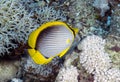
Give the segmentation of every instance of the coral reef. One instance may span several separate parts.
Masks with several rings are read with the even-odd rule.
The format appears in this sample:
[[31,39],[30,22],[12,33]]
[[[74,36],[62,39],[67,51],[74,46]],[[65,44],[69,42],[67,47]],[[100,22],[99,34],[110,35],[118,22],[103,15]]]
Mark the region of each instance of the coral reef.
[[0,11],[1,9],[0,16],[0,29],[1,27],[0,34],[0,57],[2,53],[3,56],[5,52],[9,53],[10,52],[9,49],[14,48],[18,47],[16,46],[18,45],[14,43],[16,42],[20,42],[19,43],[21,42],[26,43],[28,35],[29,35],[29,33],[37,27],[39,27],[37,26],[39,25],[34,22],[33,21],[30,17],[30,14],[27,13],[22,5],[23,4],[19,4],[19,0],[4,0],[0,1]]
[[100,15],[103,16],[104,16],[106,11],[110,9],[109,5],[108,4],[108,0],[94,0],[93,6],[98,9],[100,10]]
[[53,21],[57,20],[66,21],[66,16],[64,12],[65,11],[55,9],[54,6],[48,6],[47,3],[46,5],[44,1],[35,0],[37,1],[31,0],[23,0],[19,2],[22,3],[22,4],[25,8],[27,12],[31,14],[31,16],[34,20],[34,22],[36,22],[40,25],[46,22]]
[[119,23],[120,19],[120,6],[116,6],[114,9],[114,10],[111,16],[112,20],[111,20],[110,33],[110,34],[120,38],[120,21]]
[[30,14],[30,12],[35,10],[36,8],[40,8],[45,6],[46,5],[45,1],[41,0],[20,0],[20,3],[23,4],[21,5],[25,7],[25,11],[26,9],[28,13],[29,12]]
[[[75,21],[73,22],[72,22],[74,26],[80,28],[94,26],[95,25],[96,15],[98,13],[95,13],[94,9],[90,3],[93,1],[87,0],[69,0],[69,11],[67,12],[69,17],[72,18],[70,19]],[[77,24],[81,23],[82,27]]]
[[104,30],[103,28],[98,26],[99,27],[90,27],[89,30],[89,34],[94,34],[100,36],[104,36],[108,34],[108,31]]
[[62,65],[59,60],[58,58],[52,59],[54,60],[50,63],[46,65],[41,65],[35,64],[33,60],[28,56],[27,58],[23,58],[23,60],[21,64],[22,66],[22,70],[21,71],[23,75],[22,76],[24,77],[24,81],[26,82],[26,81],[30,82],[33,78],[35,82],[38,81],[44,82],[49,81],[50,82],[54,82],[54,80],[59,70]]
[[[30,72],[34,74],[38,73],[38,74],[42,75],[47,76],[52,72],[52,69],[50,68],[48,68],[45,66],[35,64],[33,60],[29,57],[26,59],[26,62],[24,62],[24,69],[25,71],[29,71],[30,68],[32,70]],[[45,70],[47,71],[44,71]]]
[[13,82],[24,82],[20,79],[14,78],[10,81]]
[[[28,35],[35,29],[40,25],[45,22],[49,21],[60,20],[64,21],[66,18],[59,10],[57,11],[53,9],[55,8],[46,6],[41,8],[35,5],[32,5],[33,7],[30,6],[31,7],[26,8],[26,6],[29,5],[29,2],[29,0],[28,0],[27,1],[28,1],[27,3],[26,1],[26,0],[8,0],[6,1],[7,0],[3,0],[1,1],[0,2],[0,11],[1,9],[0,16],[0,29],[1,27],[0,34],[0,56],[1,56],[5,54],[5,52],[8,53],[10,52],[10,49],[15,49],[18,45],[17,46],[16,42],[18,43],[22,43],[20,42],[26,43],[28,38]],[[31,10],[31,12],[27,11],[35,6],[34,10]],[[25,2],[27,5],[25,5],[23,4]],[[31,2],[32,4],[32,1]],[[22,2],[23,1],[23,3]]]
[[115,37],[113,36],[108,36],[106,40],[106,42],[105,49],[108,54],[109,52],[110,57],[112,62],[111,61],[112,67],[114,67],[120,69],[120,40],[119,42],[120,39],[116,38],[116,35]]
[[120,6],[119,6],[117,1],[113,1],[113,4],[111,3],[113,5],[114,5],[112,14],[111,15],[111,21],[110,30],[108,35],[106,39],[107,42],[105,47],[106,51],[110,54],[110,57],[112,61],[112,66],[117,68],[120,69],[120,21],[119,23],[120,19]]
[[[107,32],[104,28],[103,30],[104,27],[102,26],[105,25],[106,22],[104,22],[106,21],[102,22],[98,20],[100,16],[99,17],[99,12],[96,10],[95,9],[93,5],[94,2],[95,4],[94,0],[68,0],[70,1],[66,0],[66,2],[65,2],[68,7],[69,5],[68,10],[65,10],[65,11],[68,16],[68,23],[75,27],[79,28],[80,30],[80,32],[79,32],[81,36],[82,37],[86,36],[91,33],[94,34],[101,35],[99,36],[103,35],[102,36],[106,34],[107,34]],[[106,1],[105,5],[107,3]],[[102,20],[102,17],[101,18]],[[93,33],[94,32],[96,33]]]
[[[9,79],[13,79],[11,81],[15,82],[19,81],[24,82],[67,82],[65,81],[72,82],[120,82],[120,21],[120,7],[119,0],[0,0],[0,59],[0,82],[6,82],[11,80]],[[22,50],[26,48],[23,46],[26,46],[28,37],[31,32],[45,22],[53,21],[56,20],[60,20],[66,22],[72,26],[70,27],[75,27],[79,28],[79,39],[76,39],[71,48],[69,52],[71,53],[67,53],[62,59],[56,58],[50,63],[46,65],[38,65],[34,63],[32,59],[21,52]],[[12,61],[2,60],[3,56],[5,57],[11,53],[13,49],[14,50],[16,51],[15,56],[19,53],[22,57],[21,64],[18,63],[18,61]],[[105,40],[100,37],[96,36],[97,35],[101,36],[106,39]],[[11,58],[14,60],[17,59],[12,56]],[[78,44],[81,38],[82,40],[80,44]],[[18,68],[21,67],[20,71]],[[15,64],[13,63],[17,63],[17,65]],[[96,34],[94,35],[91,34]],[[105,37],[103,36],[106,35]],[[25,57],[22,56],[24,55]]]
[[77,76],[79,75],[76,67],[72,66],[71,66],[64,68],[64,67],[60,69],[60,70],[55,82],[78,82]]
[[[101,38],[95,35],[91,35],[93,36],[87,36],[81,43],[81,47],[83,51],[82,52],[80,55],[80,62],[85,69],[86,69],[88,73],[90,73],[94,74],[94,82],[119,82],[120,80],[120,70],[116,68],[113,68],[111,63],[111,59],[108,57],[111,56],[107,53],[106,53],[104,48],[105,44],[105,40],[104,40]],[[114,71],[111,71],[112,70]]]
[[11,79],[15,77],[16,77],[16,72],[17,74],[18,70],[20,63],[19,61],[12,61],[8,60],[10,61],[0,60],[0,82],[6,82]]
[[105,41],[101,38],[97,36],[93,35],[94,36],[88,36],[81,42],[81,46],[83,51],[80,55],[80,63],[81,63],[84,68],[85,66],[85,69],[90,73],[94,73],[92,72],[106,70],[111,67],[110,63],[111,61],[108,54],[106,53],[105,53],[104,49]]
[[[34,22],[36,22],[41,25],[42,24],[46,22],[53,21],[57,20],[66,21],[66,17],[64,13],[60,13],[62,12],[59,10],[56,11],[53,7],[51,7],[45,6],[47,7],[37,8],[32,11],[31,10],[31,14],[33,17],[31,18],[35,19]],[[41,18],[42,18],[42,19],[41,20]]]
[[109,69],[106,71],[97,72],[94,77],[94,82],[119,82],[120,80],[120,70],[114,68],[110,68],[112,69]]

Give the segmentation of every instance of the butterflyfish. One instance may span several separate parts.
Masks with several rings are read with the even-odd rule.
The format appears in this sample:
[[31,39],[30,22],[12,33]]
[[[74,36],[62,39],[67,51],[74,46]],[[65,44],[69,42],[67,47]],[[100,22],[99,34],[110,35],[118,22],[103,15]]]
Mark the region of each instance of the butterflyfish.
[[51,21],[53,22],[48,22],[43,24],[38,28],[36,30],[32,31],[28,38],[28,44],[30,47],[30,49],[28,49],[28,52],[30,56],[36,64],[46,64],[52,61],[53,58],[58,56],[59,57],[61,58],[63,56],[67,53],[71,46],[74,40],[77,33],[78,33],[78,29],[77,28],[73,28],[68,25],[65,23],[61,21]]

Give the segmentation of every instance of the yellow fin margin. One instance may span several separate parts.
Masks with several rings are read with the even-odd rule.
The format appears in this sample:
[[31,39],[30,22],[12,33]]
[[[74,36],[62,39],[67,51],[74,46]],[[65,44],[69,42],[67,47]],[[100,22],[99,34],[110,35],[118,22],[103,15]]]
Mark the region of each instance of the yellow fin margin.
[[70,48],[69,46],[68,48],[67,48],[61,52],[58,56],[61,57],[65,55],[66,53]]
[[31,48],[35,48],[36,44],[36,41],[39,34],[39,30],[36,30],[32,32],[29,36],[28,40],[28,44]]
[[[28,43],[31,48],[35,48],[36,44],[37,38],[40,32],[47,28],[51,26],[59,25],[63,25],[64,26],[68,29],[69,29],[69,31],[73,33],[73,32],[66,23],[65,23],[61,21],[51,21],[53,22],[48,22],[43,24],[37,29],[32,32],[29,36],[28,39]],[[73,29],[76,33],[78,31],[74,29]]]
[[74,32],[76,36],[78,34],[79,30],[78,28],[70,27]]
[[28,49],[28,52],[31,57],[36,64],[46,64],[50,62],[54,57],[51,57],[47,59],[41,54],[39,53],[40,52],[34,49]]
[[[38,37],[40,32],[47,28],[51,26],[60,25],[62,25],[69,29],[69,31],[70,31],[74,34],[76,35],[78,32],[79,31],[78,28],[73,28],[69,27],[66,23],[59,21],[53,21],[51,22],[45,23],[39,27],[39,28],[35,30],[29,35],[28,42],[29,46],[33,49],[28,49],[28,52],[31,57],[36,64],[46,64],[50,62],[55,56],[53,57],[48,58],[48,59],[43,56],[39,51],[35,50],[37,38]],[[59,54],[55,55],[61,57],[65,55],[65,53],[69,50],[71,46],[70,46],[64,50]],[[73,39],[74,41],[74,38]]]

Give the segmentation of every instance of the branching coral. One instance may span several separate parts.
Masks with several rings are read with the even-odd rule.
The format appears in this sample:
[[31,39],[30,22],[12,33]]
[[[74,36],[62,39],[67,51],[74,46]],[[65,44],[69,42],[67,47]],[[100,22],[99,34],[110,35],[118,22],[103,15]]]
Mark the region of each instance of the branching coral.
[[43,22],[58,20],[66,21],[66,16],[62,10],[54,10],[56,9],[52,6],[45,5],[45,2],[37,0],[36,1],[32,0],[22,0],[21,2],[23,6],[24,6],[27,11],[27,12],[31,13],[33,19],[36,19],[34,21],[40,24],[45,23]]
[[30,12],[37,8],[44,7],[45,5],[45,1],[43,0],[20,0],[20,2],[25,8],[28,12]]
[[94,82],[119,82],[120,80],[120,70],[116,69],[117,68],[112,68],[111,59],[109,58],[109,54],[105,52],[104,48],[105,44],[105,40],[104,40],[101,38],[97,36],[93,35],[91,36],[87,36],[81,43],[82,50],[83,50],[81,54],[80,55],[80,62],[84,68],[89,72],[87,73],[91,73],[94,74],[94,80],[95,78]]
[[27,36],[28,38],[29,33],[37,27],[39,27],[37,26],[39,25],[34,22],[33,21],[30,17],[30,14],[27,13],[21,3],[20,5],[18,2],[20,0],[3,0],[1,1],[0,2],[0,11],[1,9],[0,16],[0,40],[1,38],[0,43],[1,43],[0,46],[0,54],[4,54],[5,52],[9,53],[9,49],[12,48],[16,48],[17,46],[18,45],[14,44],[14,41],[21,42],[25,43],[27,40]]
[[109,69],[106,71],[101,71],[100,73],[100,71],[95,74],[94,78],[94,82],[120,82],[120,70],[119,70],[115,68],[111,68],[113,69]]
[[55,8],[51,7],[45,6],[47,7],[37,8],[35,9],[31,12],[32,16],[36,16],[34,21],[41,24],[45,22],[51,21],[58,20],[66,21],[66,17],[64,13],[60,13],[62,12],[59,10],[57,11],[53,9]]
[[[28,36],[32,31],[33,30],[35,29],[43,23],[48,21],[59,20],[63,20],[63,21],[65,20],[65,16],[59,11],[54,10],[54,8],[46,6],[47,7],[43,7],[38,9],[38,6],[37,9],[35,5],[32,6],[35,6],[34,10],[31,10],[31,12],[28,12],[28,8],[25,10],[26,7],[24,6],[23,5],[21,1],[21,0],[6,0],[0,0],[0,57],[2,54],[3,56],[5,52],[9,53],[10,52],[9,49],[14,48],[15,48],[19,45],[15,44],[15,42],[21,43],[20,42],[26,43],[28,38]],[[26,3],[27,4],[29,4],[29,2],[27,3],[26,1],[24,0],[22,0],[23,1],[25,1]],[[31,8],[30,6],[29,10]],[[28,2],[29,0],[27,0]]]
[[60,69],[60,71],[57,77],[55,82],[78,82],[77,77],[79,75],[76,67],[72,66],[65,68],[64,67]]
[[105,53],[104,49],[105,41],[101,38],[97,36],[93,35],[94,36],[87,36],[87,38],[83,40],[81,44],[83,52],[81,53],[80,58],[80,62],[85,68],[89,73],[93,73],[95,71],[102,70],[100,71],[104,70],[108,70],[106,69],[110,68],[111,64],[110,66],[111,59],[110,61],[109,56],[107,53]]

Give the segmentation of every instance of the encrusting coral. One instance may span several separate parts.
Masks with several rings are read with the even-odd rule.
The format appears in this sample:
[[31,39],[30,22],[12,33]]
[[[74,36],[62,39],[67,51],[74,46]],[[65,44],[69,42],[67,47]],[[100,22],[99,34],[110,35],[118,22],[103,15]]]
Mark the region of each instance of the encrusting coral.
[[100,10],[100,15],[103,16],[104,16],[106,11],[110,9],[109,5],[108,4],[108,0],[94,0],[93,6],[98,9]]
[[19,65],[20,65],[19,61],[13,61],[7,60],[9,61],[1,60],[0,63],[0,82],[6,82],[11,79],[15,77],[16,77],[16,75],[18,71]]
[[[30,73],[37,74],[44,76],[46,76],[46,77],[52,72],[52,68],[49,67],[48,69],[47,65],[41,65],[35,64],[33,60],[29,57],[27,59],[23,60],[23,67],[25,71]],[[32,69],[31,70],[31,71],[28,70]]]
[[[59,71],[59,70],[62,65],[59,60],[59,59],[56,58],[51,61],[51,63],[44,65],[40,65],[36,64],[29,56],[26,58],[21,59],[23,60],[21,64],[22,67],[20,73],[21,71],[23,75],[21,75],[25,77],[23,77],[25,82],[30,79],[30,80],[33,79],[36,81],[38,80],[42,82],[47,82],[45,81],[54,82],[56,76]],[[30,82],[29,80],[28,82]]]
[[13,82],[24,82],[22,80],[17,78],[14,78],[10,81]]
[[94,82],[119,82],[120,80],[120,70],[116,68],[113,68],[111,63],[111,59],[109,58],[109,54],[105,52],[104,48],[105,44],[105,39],[104,41],[101,37],[94,35],[90,36],[88,36],[84,39],[83,40],[81,43],[81,49],[83,50],[81,54],[80,55],[80,62],[85,69],[86,69],[88,73],[90,73],[94,74]]
[[112,12],[111,19],[112,17],[110,29],[110,34],[116,37],[119,37],[120,40],[120,6],[116,6],[118,7],[115,7],[114,12]]
[[[107,42],[105,47],[106,51],[110,54],[110,57],[112,61],[112,65],[117,68],[120,69],[120,7],[118,2],[120,1],[116,2],[118,1],[115,1],[111,3],[113,3],[113,5],[115,5],[113,9],[111,10],[113,11],[111,15],[111,21],[110,30],[108,35],[106,39],[106,43]],[[113,1],[114,0],[110,0],[112,1]]]
[[[92,0],[68,0],[69,4],[70,4],[68,8],[69,10],[69,12],[67,12],[69,17],[72,19],[70,20],[74,19],[76,21],[73,22],[74,26],[79,28],[83,28],[83,26],[87,27],[89,27],[95,25],[95,21],[96,19],[95,18],[96,14],[94,9],[92,5],[93,4],[89,4],[92,3]],[[81,23],[83,25],[82,27],[79,25],[77,25]]]

